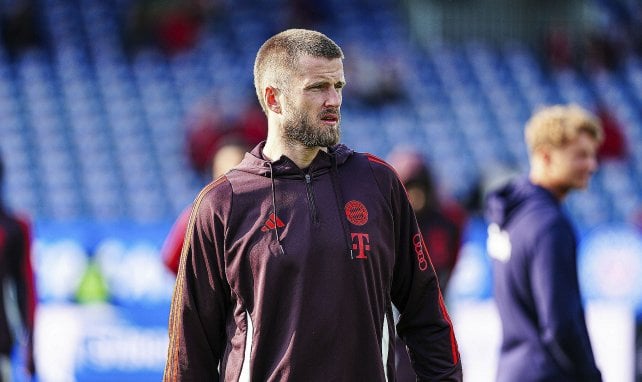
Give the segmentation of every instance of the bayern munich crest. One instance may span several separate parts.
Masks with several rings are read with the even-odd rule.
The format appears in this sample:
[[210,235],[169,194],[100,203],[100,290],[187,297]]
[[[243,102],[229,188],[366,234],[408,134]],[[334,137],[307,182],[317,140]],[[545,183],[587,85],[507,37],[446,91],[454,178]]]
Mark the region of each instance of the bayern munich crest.
[[345,207],[345,211],[348,221],[354,225],[361,226],[367,223],[368,219],[368,212],[364,204],[355,200],[353,200],[346,203]]

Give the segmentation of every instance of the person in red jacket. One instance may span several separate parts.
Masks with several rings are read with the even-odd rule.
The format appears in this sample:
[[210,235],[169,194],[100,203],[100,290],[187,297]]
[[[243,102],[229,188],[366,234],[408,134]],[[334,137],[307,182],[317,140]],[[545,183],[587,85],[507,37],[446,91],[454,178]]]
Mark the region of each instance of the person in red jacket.
[[260,48],[255,61],[254,76],[257,95],[268,120],[268,139],[255,147],[239,165],[204,188],[194,202],[174,290],[169,320],[169,348],[163,380],[278,381],[395,381],[393,305],[401,312],[396,329],[408,348],[415,373],[421,381],[462,381],[462,368],[455,334],[420,230],[402,184],[389,164],[373,155],[356,152],[339,143],[342,95],[345,83],[342,49],[322,33],[301,29],[289,29],[270,38]]
[[[29,221],[24,217],[11,213],[0,198],[0,302],[0,355],[0,381],[11,381],[11,355],[16,341],[25,342],[25,371],[30,375],[35,375],[35,365],[33,353],[33,338],[35,317],[36,299],[35,283],[31,263],[31,229]],[[7,302],[14,305],[14,309],[19,313],[20,322],[12,322],[11,316],[8,311]],[[4,167],[0,157],[0,185],[3,184]],[[17,335],[25,338],[16,338]]]
[[[192,204],[189,204],[181,213],[171,228],[165,240],[161,249],[161,257],[166,268],[174,274],[177,274],[180,257],[188,225],[190,215],[192,208]],[[248,148],[243,140],[228,137],[223,139],[224,142],[216,149],[211,162],[212,179],[216,179],[241,161]]]

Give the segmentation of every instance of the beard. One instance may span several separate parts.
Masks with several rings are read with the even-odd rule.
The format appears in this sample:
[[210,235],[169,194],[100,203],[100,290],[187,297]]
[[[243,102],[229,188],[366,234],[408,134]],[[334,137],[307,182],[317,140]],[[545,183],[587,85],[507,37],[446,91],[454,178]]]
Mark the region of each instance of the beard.
[[310,117],[299,110],[295,110],[290,118],[285,121],[283,136],[287,143],[299,143],[308,148],[317,147],[328,147],[338,144],[340,137],[340,114],[339,110],[324,110],[318,117],[319,121],[327,113],[332,113],[337,115],[338,119],[335,126],[328,126],[319,123],[315,124]]

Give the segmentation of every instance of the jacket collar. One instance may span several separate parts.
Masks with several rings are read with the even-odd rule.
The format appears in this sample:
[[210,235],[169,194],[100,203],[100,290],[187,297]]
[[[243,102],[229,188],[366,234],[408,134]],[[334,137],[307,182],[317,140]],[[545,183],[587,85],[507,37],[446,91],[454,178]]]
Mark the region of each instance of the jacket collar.
[[[294,176],[302,176],[304,171],[297,166],[291,159],[286,156],[282,156],[275,160],[270,162],[263,156],[263,149],[265,145],[265,140],[253,148],[251,152],[247,153],[242,161],[236,168],[238,170],[263,176],[270,176],[270,167],[267,162],[271,163],[271,167],[275,177]],[[304,172],[318,173],[329,171],[333,164],[333,158],[337,166],[342,165],[354,152],[342,143],[328,148],[328,152],[320,151],[312,161],[309,169]]]

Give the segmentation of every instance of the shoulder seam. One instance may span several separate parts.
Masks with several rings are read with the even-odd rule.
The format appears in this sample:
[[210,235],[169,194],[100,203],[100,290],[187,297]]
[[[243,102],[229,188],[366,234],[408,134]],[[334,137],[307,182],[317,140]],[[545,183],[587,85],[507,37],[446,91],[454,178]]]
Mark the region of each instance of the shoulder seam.
[[370,162],[378,163],[383,165],[393,170],[394,170],[394,168],[384,160],[373,154],[365,152],[364,154]]
[[397,180],[401,185],[403,190],[407,195],[407,191],[405,186],[398,174],[395,168],[384,160],[373,154],[369,153],[364,153],[366,156],[369,162],[376,163],[384,166],[393,172],[393,173]]

